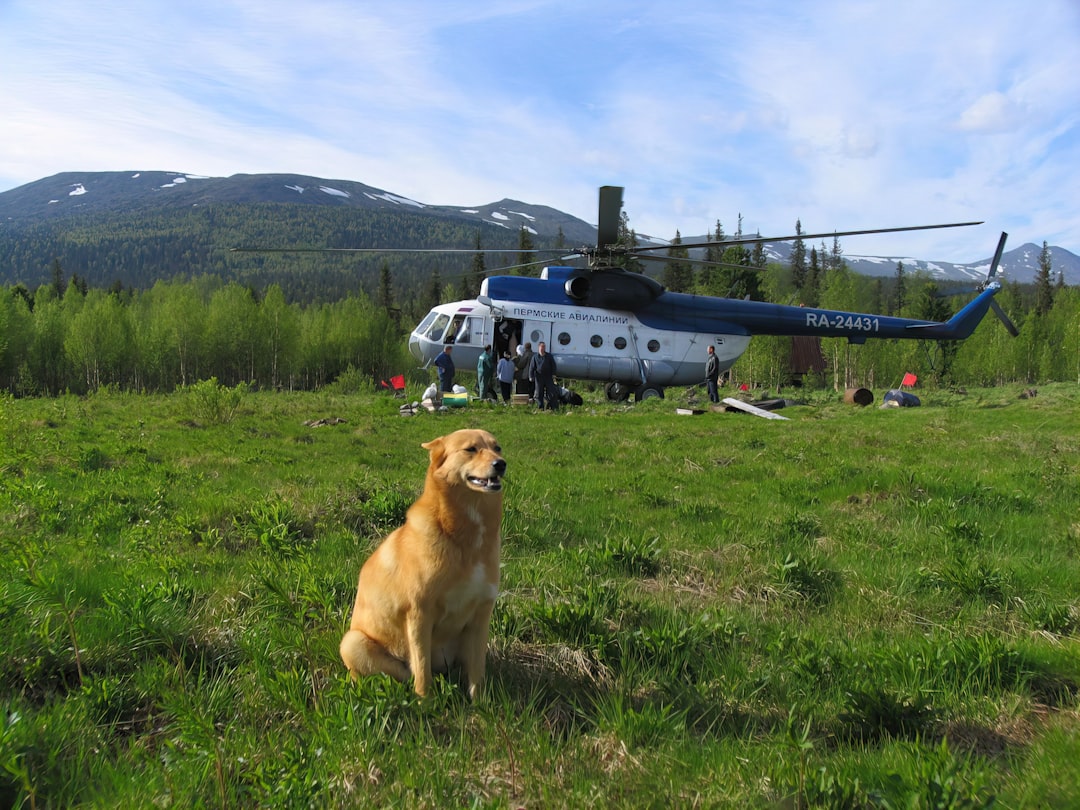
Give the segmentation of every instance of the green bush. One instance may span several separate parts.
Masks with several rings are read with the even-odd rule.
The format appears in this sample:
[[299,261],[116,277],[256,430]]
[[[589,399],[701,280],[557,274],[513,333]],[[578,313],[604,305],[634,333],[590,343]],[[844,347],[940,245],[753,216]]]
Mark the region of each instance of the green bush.
[[247,394],[249,389],[246,383],[240,383],[231,388],[221,385],[215,376],[187,387],[186,391],[190,404],[191,417],[197,422],[214,425],[227,424],[231,422]]

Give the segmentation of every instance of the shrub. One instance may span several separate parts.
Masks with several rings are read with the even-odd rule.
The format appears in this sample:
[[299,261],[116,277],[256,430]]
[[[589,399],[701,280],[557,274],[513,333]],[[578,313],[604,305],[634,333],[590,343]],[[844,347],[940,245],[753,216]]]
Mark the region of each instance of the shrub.
[[228,388],[220,384],[215,376],[189,386],[187,390],[190,401],[191,416],[196,421],[208,424],[226,424],[231,422],[249,390],[247,383],[240,383],[232,388]]

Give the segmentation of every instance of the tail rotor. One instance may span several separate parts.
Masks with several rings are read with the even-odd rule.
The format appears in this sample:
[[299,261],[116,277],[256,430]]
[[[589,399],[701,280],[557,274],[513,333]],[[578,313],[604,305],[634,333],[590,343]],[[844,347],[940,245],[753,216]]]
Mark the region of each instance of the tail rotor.
[[[1002,257],[1008,233],[1002,232],[999,242],[988,272],[986,280],[983,285],[983,289],[994,283],[994,277],[997,272],[1000,261]],[[1008,332],[1014,337],[1018,336],[1018,329],[995,299],[991,298],[989,303],[991,308],[1004,325]]]

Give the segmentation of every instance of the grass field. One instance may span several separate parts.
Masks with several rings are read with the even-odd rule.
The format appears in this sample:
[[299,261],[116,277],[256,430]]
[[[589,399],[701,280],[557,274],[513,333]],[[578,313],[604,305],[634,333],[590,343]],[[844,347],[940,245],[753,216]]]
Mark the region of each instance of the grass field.
[[[248,393],[205,383],[172,396],[100,395],[0,402],[0,807],[732,807],[929,808],[1080,807],[1080,390],[1052,385],[1023,400],[1018,389],[924,392],[920,409],[857,408],[823,394],[773,422],[739,414],[675,415],[678,398],[621,407],[597,401],[557,414],[483,405],[402,419],[388,395]],[[406,686],[378,677],[350,684],[337,654],[362,560],[419,493],[427,460],[419,443],[463,426],[495,432],[508,460],[502,590],[495,614],[485,699],[471,706],[451,678],[422,702]]]

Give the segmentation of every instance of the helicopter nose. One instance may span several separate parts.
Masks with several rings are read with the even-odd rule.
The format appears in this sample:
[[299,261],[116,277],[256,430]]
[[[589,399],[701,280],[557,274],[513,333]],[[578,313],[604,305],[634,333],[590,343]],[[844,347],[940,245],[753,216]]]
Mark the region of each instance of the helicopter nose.
[[409,353],[419,362],[423,362],[424,360],[422,348],[419,336],[414,333],[410,335],[409,344]]

